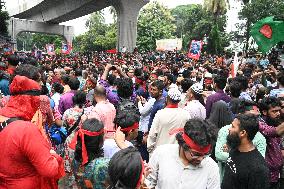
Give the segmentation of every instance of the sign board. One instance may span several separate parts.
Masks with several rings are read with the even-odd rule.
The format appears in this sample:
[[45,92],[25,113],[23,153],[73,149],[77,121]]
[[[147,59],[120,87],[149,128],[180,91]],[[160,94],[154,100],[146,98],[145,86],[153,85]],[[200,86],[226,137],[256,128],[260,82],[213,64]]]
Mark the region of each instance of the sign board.
[[175,39],[166,39],[156,40],[156,50],[161,51],[168,51],[181,50],[182,48],[182,39],[177,38]]

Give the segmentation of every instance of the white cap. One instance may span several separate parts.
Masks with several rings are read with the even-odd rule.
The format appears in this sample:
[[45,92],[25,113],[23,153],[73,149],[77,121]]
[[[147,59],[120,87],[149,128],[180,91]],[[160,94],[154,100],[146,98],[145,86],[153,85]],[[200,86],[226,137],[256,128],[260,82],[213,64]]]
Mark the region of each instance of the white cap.
[[212,74],[208,72],[206,72],[204,77],[207,78],[212,78]]
[[197,83],[194,84],[190,87],[192,91],[193,90],[195,93],[199,94],[202,94],[203,92],[203,88],[201,84]]
[[180,101],[181,99],[181,95],[182,95],[180,91],[176,88],[171,88],[170,90],[169,88],[168,95],[171,100],[177,101]]

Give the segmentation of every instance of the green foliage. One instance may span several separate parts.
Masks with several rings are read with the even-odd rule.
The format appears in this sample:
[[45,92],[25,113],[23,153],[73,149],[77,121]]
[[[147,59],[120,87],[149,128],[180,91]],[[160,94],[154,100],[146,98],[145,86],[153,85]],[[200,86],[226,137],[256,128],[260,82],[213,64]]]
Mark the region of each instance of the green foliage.
[[245,20],[246,22],[242,24],[240,24],[238,29],[241,31],[244,31],[244,42],[246,42],[246,52],[249,48],[249,40],[250,36],[249,32],[252,25],[254,23],[266,17],[271,16],[281,17],[283,20],[284,14],[284,1],[282,0],[254,0],[250,2],[246,2],[243,8],[239,13],[239,17],[241,20]]
[[44,50],[46,46],[46,44],[54,44],[56,49],[61,49],[62,45],[62,44],[64,41],[63,37],[55,35],[50,35],[38,33],[34,33],[24,32],[17,36],[17,44],[18,50],[32,51],[31,50],[34,45],[39,49]]
[[8,34],[8,24],[7,22],[9,18],[9,15],[7,11],[4,11],[0,10],[0,35],[7,36]]
[[175,18],[177,22],[177,26],[176,35],[179,36],[183,36],[183,46],[185,50],[187,49],[189,44],[191,40],[202,40],[205,35],[209,37],[208,44],[204,46],[205,51],[212,53],[218,53],[222,52],[225,47],[229,45],[228,37],[225,32],[226,22],[226,15],[220,15],[215,19],[214,15],[210,12],[209,12],[200,5],[191,4],[187,5],[178,6],[171,11]]
[[229,0],[205,0],[204,2],[204,6],[207,10],[208,11],[212,13],[217,17],[220,15],[221,15],[225,14],[227,10],[227,6],[229,5]]
[[157,2],[154,1],[154,2],[147,4],[141,11],[138,18],[138,29],[137,34],[138,32],[137,45],[140,51],[141,50],[155,50],[156,48],[156,40],[163,39],[175,38],[174,33],[176,30],[175,20],[170,11],[170,10],[165,7]]
[[116,24],[109,24],[111,25],[106,24],[102,13],[103,12],[99,11],[94,13],[93,13],[86,23],[86,27],[90,30],[85,33],[85,34],[80,35],[75,38],[73,42],[73,46],[75,51],[83,52],[98,51],[104,50],[111,49],[115,48],[116,44],[116,34],[117,29]]

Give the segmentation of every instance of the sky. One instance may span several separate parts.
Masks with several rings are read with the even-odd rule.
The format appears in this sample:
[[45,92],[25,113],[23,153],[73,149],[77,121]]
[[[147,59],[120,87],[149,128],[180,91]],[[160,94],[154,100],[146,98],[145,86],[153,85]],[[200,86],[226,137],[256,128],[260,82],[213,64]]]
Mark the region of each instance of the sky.
[[[74,31],[76,36],[82,34],[87,31],[86,26],[85,28],[85,23],[89,16],[90,15],[87,15],[82,17],[62,23],[61,24],[70,26],[74,26]],[[163,4],[169,8],[173,8],[179,5],[194,4],[202,4],[204,0],[156,0],[159,2]],[[227,30],[231,31],[236,29],[235,28],[235,23],[238,19],[237,18],[237,13],[239,9],[239,8],[238,4],[234,3],[230,4],[234,4],[228,12],[228,23]],[[23,2],[28,0],[5,0],[7,9],[11,9],[11,8],[19,3]],[[112,17],[109,13],[108,9],[104,9],[105,19],[107,23],[111,23],[112,21]],[[235,0],[231,0],[229,1],[233,1]]]

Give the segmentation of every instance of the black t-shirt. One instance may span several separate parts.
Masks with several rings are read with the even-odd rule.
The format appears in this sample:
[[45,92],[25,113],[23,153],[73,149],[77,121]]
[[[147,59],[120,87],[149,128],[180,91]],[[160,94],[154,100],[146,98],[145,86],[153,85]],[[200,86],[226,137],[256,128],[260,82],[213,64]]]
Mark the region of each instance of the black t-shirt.
[[238,150],[234,150],[230,152],[230,156],[227,160],[225,167],[225,171],[223,181],[221,187],[223,189],[269,189],[269,170],[267,165],[264,159],[257,149],[255,149],[249,152],[241,152]]

